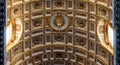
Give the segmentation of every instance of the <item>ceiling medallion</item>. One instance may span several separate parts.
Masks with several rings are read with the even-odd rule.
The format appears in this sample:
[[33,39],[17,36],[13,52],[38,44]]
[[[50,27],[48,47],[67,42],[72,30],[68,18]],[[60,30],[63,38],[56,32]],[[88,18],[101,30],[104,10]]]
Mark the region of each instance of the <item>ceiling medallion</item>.
[[67,28],[69,24],[68,19],[65,14],[58,12],[60,13],[56,13],[52,15],[50,23],[51,27],[56,30],[63,30]]

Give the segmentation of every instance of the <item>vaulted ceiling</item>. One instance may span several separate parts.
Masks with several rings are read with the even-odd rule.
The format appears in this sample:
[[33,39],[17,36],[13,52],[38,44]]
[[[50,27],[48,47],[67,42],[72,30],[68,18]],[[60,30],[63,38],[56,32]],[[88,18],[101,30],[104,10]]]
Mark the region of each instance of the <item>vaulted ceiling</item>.
[[[109,65],[114,63],[110,61],[113,60],[113,44],[111,36],[109,36],[109,30],[113,30],[112,23],[111,15],[112,9],[112,1],[110,0],[8,0],[7,3],[7,19],[8,17],[7,22],[8,30],[7,34],[10,35],[7,39],[6,49],[8,58],[7,56],[8,65],[10,64],[13,65],[17,64],[24,65],[30,64],[37,65],[41,65],[45,64],[47,65],[50,63],[54,64],[73,65],[85,65],[87,64],[94,65],[96,64]],[[13,32],[8,34],[9,31],[13,31]],[[57,61],[60,60],[62,61]]]

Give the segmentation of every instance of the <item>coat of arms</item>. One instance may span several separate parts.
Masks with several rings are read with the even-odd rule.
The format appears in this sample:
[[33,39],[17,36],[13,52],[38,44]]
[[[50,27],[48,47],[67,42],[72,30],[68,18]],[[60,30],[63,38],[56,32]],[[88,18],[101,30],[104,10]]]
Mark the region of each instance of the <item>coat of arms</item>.
[[62,13],[55,13],[57,14],[53,14],[51,18],[50,24],[53,29],[58,30],[63,30],[67,28],[68,26],[68,18],[66,17],[67,16]]

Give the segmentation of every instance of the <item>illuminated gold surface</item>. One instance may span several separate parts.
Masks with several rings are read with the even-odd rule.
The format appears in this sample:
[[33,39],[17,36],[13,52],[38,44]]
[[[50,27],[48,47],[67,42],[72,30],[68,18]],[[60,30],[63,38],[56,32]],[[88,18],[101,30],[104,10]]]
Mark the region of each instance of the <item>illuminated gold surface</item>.
[[[8,27],[11,23],[12,27],[12,35],[11,33],[12,36],[8,43],[6,43],[7,47],[6,45],[6,51],[8,51],[17,44],[22,35],[23,27],[21,26],[23,26],[22,22],[18,19],[16,17],[16,21],[15,19],[11,19],[6,25]],[[9,33],[8,31],[7,33]]]
[[[99,22],[97,28],[97,33],[100,40],[103,46],[106,47],[113,55],[113,42],[110,42],[108,33],[109,33],[111,32],[108,32],[108,27],[109,25],[112,29],[113,30],[112,26],[111,25],[108,21],[102,20],[100,21]],[[111,35],[112,35],[113,34],[111,34]]]

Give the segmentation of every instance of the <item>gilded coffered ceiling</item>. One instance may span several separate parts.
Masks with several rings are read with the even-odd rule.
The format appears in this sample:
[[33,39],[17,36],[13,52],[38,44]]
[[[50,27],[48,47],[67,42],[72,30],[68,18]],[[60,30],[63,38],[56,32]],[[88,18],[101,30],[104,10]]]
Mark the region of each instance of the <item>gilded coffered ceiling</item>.
[[[12,31],[12,33],[7,34],[9,35],[7,39],[7,44],[6,48],[8,65],[10,64],[13,65],[18,64],[22,65],[24,63],[28,63],[24,65],[26,65],[30,63],[33,63],[33,65],[42,65],[45,63],[49,62],[55,64],[63,64],[67,65],[67,63],[71,65],[84,65],[88,64],[93,65],[97,64],[106,65],[110,65],[109,63],[113,64],[113,62],[110,62],[109,59],[113,60],[113,41],[112,35],[113,29],[111,19],[112,5],[112,1],[110,0],[8,0],[7,3],[7,19],[8,17],[7,24],[7,31],[10,32]],[[54,60],[61,60],[61,62],[57,61]],[[34,61],[34,62],[31,61],[35,60]],[[91,58],[92,60],[89,59]],[[22,62],[17,62],[20,61]]]

